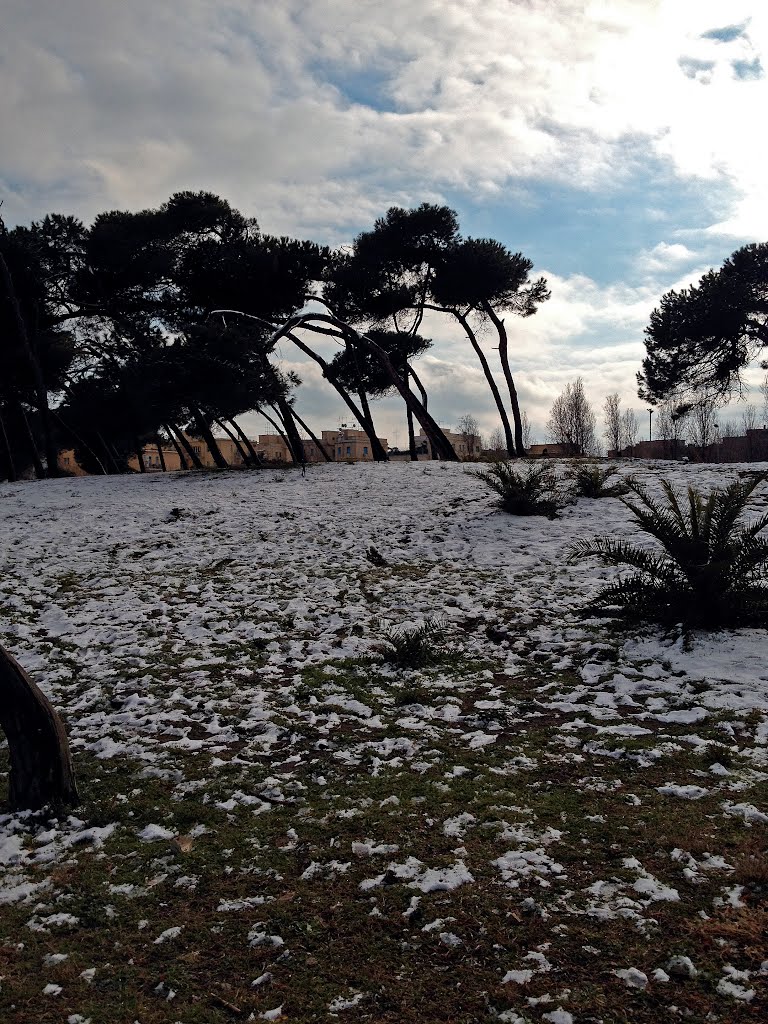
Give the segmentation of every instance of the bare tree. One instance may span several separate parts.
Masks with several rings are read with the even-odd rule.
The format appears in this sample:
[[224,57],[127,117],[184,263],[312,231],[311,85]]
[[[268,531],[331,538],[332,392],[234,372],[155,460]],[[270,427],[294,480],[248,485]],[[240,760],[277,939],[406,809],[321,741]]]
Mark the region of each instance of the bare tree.
[[498,453],[500,453],[506,450],[506,444],[504,432],[500,427],[496,427],[491,433],[488,440],[488,446],[491,451]]
[[637,442],[637,437],[639,429],[638,419],[636,413],[631,409],[627,409],[620,417],[620,443],[619,447],[623,449],[629,449],[631,454],[634,454],[634,448]]
[[671,399],[666,402],[662,402],[656,411],[656,436],[658,440],[664,442],[664,458],[676,458],[685,433],[685,420],[677,410],[677,403]]
[[608,449],[618,454],[622,446],[622,428],[620,402],[619,393],[612,393],[606,397],[603,408],[605,416],[605,427],[604,432],[607,442]]
[[530,420],[527,411],[523,411],[521,416],[523,445],[524,453],[527,453],[530,448],[531,442],[531,429],[532,431]]
[[741,422],[743,433],[747,441],[747,458],[749,462],[755,458],[754,447],[755,438],[752,432],[759,428],[759,421],[758,410],[754,404],[747,404],[743,409]]
[[763,400],[763,411],[762,409],[763,423],[764,427],[768,425],[768,373],[766,375],[761,383],[760,388]]
[[472,414],[466,414],[459,418],[457,425],[456,432],[462,436],[464,443],[467,457],[472,458],[479,454],[482,444],[482,439],[480,435],[480,428],[477,420]]
[[688,438],[691,444],[699,449],[703,455],[704,449],[715,442],[719,428],[714,403],[707,401],[701,401],[693,406],[689,414],[689,419],[687,425]]
[[759,419],[757,407],[753,404],[747,404],[743,409],[741,423],[745,436],[749,430],[753,430],[759,428]]
[[554,443],[564,446],[570,454],[576,455],[595,454],[599,449],[595,431],[596,421],[594,412],[584,393],[583,379],[579,377],[573,382],[567,384],[565,390],[553,403],[547,427],[550,440]]
[[735,420],[727,419],[721,425],[721,436],[724,438],[733,438],[738,436],[739,430],[738,424]]

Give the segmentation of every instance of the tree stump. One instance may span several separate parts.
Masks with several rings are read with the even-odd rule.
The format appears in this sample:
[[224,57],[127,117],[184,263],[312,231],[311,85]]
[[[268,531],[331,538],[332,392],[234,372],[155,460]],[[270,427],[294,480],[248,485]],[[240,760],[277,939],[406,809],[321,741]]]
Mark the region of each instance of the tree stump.
[[12,810],[37,810],[46,805],[78,805],[79,799],[65,728],[59,716],[45,696],[20,665],[4,648],[0,645],[0,725],[8,741],[10,758],[9,803]]

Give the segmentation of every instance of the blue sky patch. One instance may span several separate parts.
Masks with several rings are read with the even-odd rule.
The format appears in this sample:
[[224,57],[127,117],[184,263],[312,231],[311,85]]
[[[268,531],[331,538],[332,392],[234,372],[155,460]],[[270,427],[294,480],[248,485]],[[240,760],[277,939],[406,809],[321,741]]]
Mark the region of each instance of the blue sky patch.
[[728,43],[745,36],[748,23],[748,21],[740,24],[734,24],[712,29],[700,35],[702,39],[711,39],[717,42]]
[[764,70],[759,58],[756,57],[752,60],[733,60],[731,64],[735,77],[741,80],[755,80],[764,77]]

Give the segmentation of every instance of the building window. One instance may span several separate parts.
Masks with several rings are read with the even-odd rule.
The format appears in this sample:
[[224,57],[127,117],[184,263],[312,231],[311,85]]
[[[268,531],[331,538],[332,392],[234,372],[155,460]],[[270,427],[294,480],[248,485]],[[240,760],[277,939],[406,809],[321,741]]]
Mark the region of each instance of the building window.
[[368,455],[368,448],[369,447],[365,446],[363,448],[363,453],[364,455]]
[[341,455],[342,453],[342,449],[340,445],[338,448],[338,455]]
[[347,446],[346,450],[346,454],[349,455],[351,454],[351,447],[349,446]]

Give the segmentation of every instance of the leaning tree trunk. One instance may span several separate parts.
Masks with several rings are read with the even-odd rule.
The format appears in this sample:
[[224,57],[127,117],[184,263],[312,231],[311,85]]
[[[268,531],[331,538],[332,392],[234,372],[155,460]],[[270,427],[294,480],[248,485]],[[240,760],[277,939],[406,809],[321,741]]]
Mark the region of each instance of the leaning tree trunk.
[[512,375],[508,357],[508,338],[504,322],[497,315],[489,303],[485,302],[482,307],[494,324],[499,338],[499,352],[503,373],[509,390],[511,407],[515,426],[515,438],[517,454],[522,457],[525,453],[522,421],[516,389]]
[[294,461],[298,464],[303,466],[305,461],[303,444],[290,406],[285,397],[278,397],[272,407],[279,416],[284,426],[286,436]]
[[[502,424],[508,456],[512,457],[524,454],[522,446],[522,431],[520,446],[517,450],[506,410],[486,357],[480,345],[474,332],[465,317],[455,311],[452,311],[464,330],[479,360],[496,405]],[[509,370],[509,366],[506,351],[506,332],[504,355],[502,362],[506,361],[506,369]],[[505,370],[505,378],[508,384],[511,378],[511,373],[508,377]],[[514,383],[510,386],[514,390]]]
[[58,451],[53,438],[48,400],[48,393],[38,352],[30,339],[23,313],[20,306],[10,270],[2,254],[0,252],[0,275],[2,279],[7,300],[11,308],[13,322],[20,345],[27,357],[31,368],[47,463],[47,476],[54,477],[59,476],[58,461]]
[[361,422],[370,441],[371,445],[371,453],[374,461],[389,461],[388,456],[384,450],[379,440],[373,420],[369,402],[365,391],[361,389],[358,393],[361,408],[365,417]]
[[0,726],[7,737],[10,758],[9,803],[13,810],[37,810],[47,805],[77,805],[79,801],[67,738],[63,723],[51,704],[19,664],[4,648],[0,647]]
[[229,427],[222,418],[217,418],[215,422],[227,435],[233,443],[244,466],[249,465],[249,458],[248,454],[240,442],[237,436]]
[[175,436],[169,424],[164,424],[164,428],[179,458],[180,468],[181,470],[185,470],[189,469],[189,464],[186,456],[183,450]]
[[9,482],[14,482],[18,479],[13,458],[13,454],[9,439],[6,430],[4,420],[0,412],[0,437],[3,442],[3,448],[7,470],[7,478]]
[[216,466],[220,469],[228,469],[229,465],[222,453],[202,412],[196,407],[192,407],[192,414],[198,432],[205,442],[213,459]]
[[199,456],[190,443],[181,429],[174,427],[175,434],[183,448],[193,468],[201,470],[205,468]]
[[146,466],[144,460],[144,456],[143,447],[139,441],[138,437],[134,437],[134,448],[139,468],[141,473],[146,473]]
[[262,462],[251,441],[234,419],[230,417],[229,422],[239,437],[249,454],[252,465],[257,468],[262,468]]
[[[454,449],[437,423],[403,381],[395,369],[386,351],[366,335],[358,332],[349,325],[333,316],[325,314],[299,314],[272,335],[273,342],[299,328],[305,328],[316,333],[334,335],[342,338],[346,342],[351,336],[376,357],[392,383],[414,415],[439,457],[447,461],[459,461]],[[319,321],[333,324],[336,329],[329,329],[313,326],[309,321]]]
[[256,404],[253,409],[272,425],[283,442],[292,460],[295,462],[293,451],[286,435],[280,424],[260,407]]
[[25,409],[20,400],[16,398],[14,403],[19,421],[26,436],[29,448],[29,454],[35,473],[36,479],[44,479],[46,474],[32,429]]
[[162,472],[164,473],[168,471],[167,470],[164,453],[159,435],[156,435],[155,442],[157,452]]
[[303,430],[308,434],[310,439],[314,444],[326,462],[330,462],[334,461],[328,453],[326,449],[311,429],[293,408],[293,415],[296,421]]

